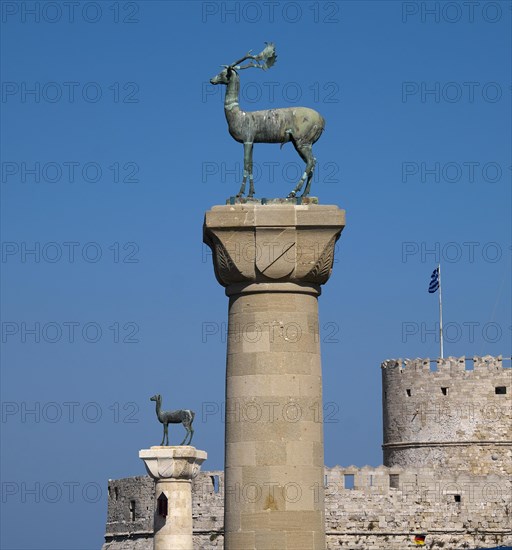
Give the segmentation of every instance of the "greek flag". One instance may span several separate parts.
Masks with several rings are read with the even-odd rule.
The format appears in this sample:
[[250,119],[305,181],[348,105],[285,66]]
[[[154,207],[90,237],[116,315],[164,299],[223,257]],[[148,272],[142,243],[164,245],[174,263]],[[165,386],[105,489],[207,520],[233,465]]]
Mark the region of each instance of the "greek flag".
[[437,267],[432,273],[430,283],[428,288],[428,292],[431,293],[435,293],[439,288],[439,267]]

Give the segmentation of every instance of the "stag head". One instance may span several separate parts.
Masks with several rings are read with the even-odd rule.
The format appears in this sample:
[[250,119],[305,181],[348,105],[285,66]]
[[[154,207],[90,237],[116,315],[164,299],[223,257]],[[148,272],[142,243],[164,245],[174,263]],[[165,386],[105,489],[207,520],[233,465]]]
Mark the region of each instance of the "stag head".
[[157,402],[161,399],[161,395],[160,394],[156,394],[149,399],[152,401],[157,401]]
[[[214,85],[219,84],[227,85],[229,83],[234,71],[235,75],[237,71],[253,67],[265,70],[273,66],[276,61],[277,56],[274,43],[266,43],[264,50],[255,56],[251,54],[252,49],[242,58],[229,65],[223,65],[224,69],[210,80],[210,83]],[[255,61],[242,66],[241,63],[248,59]]]
[[211,79],[210,82],[213,85],[222,84],[227,85],[234,71],[231,67],[228,67],[224,69],[218,74]]

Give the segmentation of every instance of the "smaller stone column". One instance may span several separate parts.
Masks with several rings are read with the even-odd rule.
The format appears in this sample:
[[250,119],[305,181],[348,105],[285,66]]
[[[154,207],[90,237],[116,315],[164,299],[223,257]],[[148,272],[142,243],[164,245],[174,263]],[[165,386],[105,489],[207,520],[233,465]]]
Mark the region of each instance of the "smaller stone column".
[[192,501],[191,481],[196,477],[200,470],[201,464],[207,459],[207,453],[190,446],[154,446],[149,449],[140,450],[139,457],[144,461],[147,472],[155,481],[154,541],[153,546],[154,550],[193,550]]

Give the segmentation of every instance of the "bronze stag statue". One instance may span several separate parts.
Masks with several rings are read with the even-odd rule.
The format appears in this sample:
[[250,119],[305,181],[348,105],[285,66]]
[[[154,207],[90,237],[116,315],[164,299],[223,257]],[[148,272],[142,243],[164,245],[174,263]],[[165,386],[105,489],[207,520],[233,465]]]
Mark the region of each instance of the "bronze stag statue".
[[163,424],[164,430],[164,434],[160,446],[169,446],[168,429],[168,423],[177,424],[182,423],[187,431],[184,439],[179,445],[183,445],[189,436],[188,446],[191,443],[194,432],[192,425],[195,415],[194,411],[187,410],[161,411],[162,398],[160,394],[156,394],[149,399],[156,402],[156,413],[158,420]]
[[[309,195],[316,160],[313,155],[312,146],[320,137],[325,127],[325,120],[319,113],[312,109],[303,107],[292,107],[249,112],[241,110],[239,103],[240,79],[237,71],[253,67],[265,70],[274,65],[277,56],[273,42],[268,44],[260,54],[253,56],[250,51],[243,57],[227,66],[217,75],[210,80],[212,85],[223,84],[227,86],[224,105],[225,114],[228,124],[229,132],[234,139],[244,145],[244,167],[242,184],[237,197],[241,197],[245,192],[247,177],[250,183],[248,198],[254,197],[253,168],[252,156],[254,143],[278,143],[283,144],[291,141],[299,155],[306,164],[306,168],[295,189],[289,193],[288,197],[293,198],[300,192],[305,181],[307,181],[302,197]],[[246,60],[253,60],[245,65],[239,65]]]

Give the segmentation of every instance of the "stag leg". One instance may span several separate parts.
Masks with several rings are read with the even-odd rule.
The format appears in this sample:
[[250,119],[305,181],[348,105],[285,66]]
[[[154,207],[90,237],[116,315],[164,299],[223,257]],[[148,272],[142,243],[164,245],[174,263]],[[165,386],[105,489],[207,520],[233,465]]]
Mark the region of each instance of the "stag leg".
[[161,446],[165,446],[165,441],[167,437],[167,443],[168,441],[168,432],[167,434],[168,429],[168,425],[166,424],[164,424],[163,427],[163,438],[161,444]]
[[249,197],[252,197],[254,193],[253,181],[252,166],[252,154],[253,142],[245,142],[244,145],[244,162],[243,179],[242,184],[237,197],[243,196],[245,192],[247,178],[249,177],[250,182]]
[[240,188],[239,193],[235,196],[239,197],[243,196],[245,192],[246,180],[247,177],[245,169],[244,168],[244,172],[242,184]]
[[307,178],[307,182],[306,188],[302,196],[307,196],[311,185],[311,180],[316,160],[313,156],[311,144],[305,145],[301,145],[293,141],[294,146],[301,158],[306,163],[306,167],[304,172],[297,185],[294,190],[289,193],[288,198],[293,198],[301,190]]
[[[302,196],[306,198],[309,194],[316,162],[316,158],[313,155],[312,149],[310,145],[309,150],[310,159],[308,157],[308,163],[306,168],[306,172],[308,173],[306,186]],[[309,171],[307,170],[309,166]]]
[[254,195],[253,167],[253,142],[244,143],[244,178],[248,176],[245,175],[248,174],[250,183],[249,190],[248,198],[252,198]]

